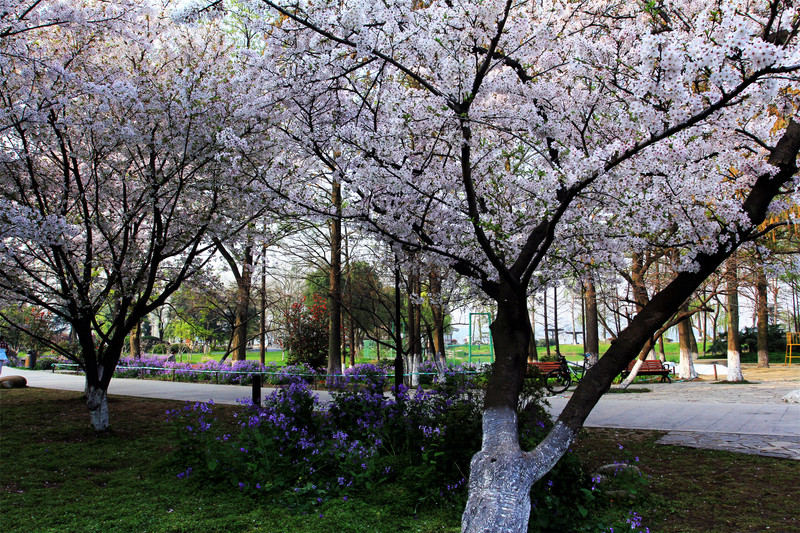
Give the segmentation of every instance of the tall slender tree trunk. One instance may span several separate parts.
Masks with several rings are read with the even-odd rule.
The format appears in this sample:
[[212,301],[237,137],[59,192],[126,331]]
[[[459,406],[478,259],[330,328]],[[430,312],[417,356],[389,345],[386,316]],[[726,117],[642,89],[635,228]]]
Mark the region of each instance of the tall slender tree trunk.
[[555,354],[560,355],[559,333],[558,322],[558,304],[557,289],[555,286],[553,289],[553,331],[555,346]]
[[434,360],[440,360],[444,362],[446,358],[445,331],[445,314],[441,290],[442,290],[441,277],[439,271],[434,267],[429,275],[430,291],[430,304],[433,323],[432,342],[433,346]]
[[267,297],[266,284],[266,244],[262,248],[262,260],[261,269],[260,292],[259,326],[259,336],[260,346],[259,355],[261,366],[265,365],[267,348],[266,331],[266,301]]
[[[678,323],[679,345],[679,355],[678,378],[687,380],[696,379],[698,375],[694,367],[691,338],[692,334],[691,330],[692,328],[690,320],[688,318]],[[688,301],[681,306],[681,311],[688,312]]]
[[727,289],[727,363],[728,367],[727,376],[727,381],[743,381],[740,358],[741,354],[741,346],[739,332],[738,276],[736,254],[729,258],[726,275]]
[[250,305],[252,282],[252,275],[253,253],[252,245],[247,245],[244,250],[243,264],[239,275],[236,279],[237,285],[237,300],[235,322],[231,346],[230,350],[234,361],[242,361],[246,360],[246,353],[248,322]]
[[543,292],[543,307],[544,335],[545,341],[546,353],[548,360],[551,355],[550,345],[549,328],[548,314],[547,301],[547,292],[546,288]]
[[531,338],[529,347],[528,358],[528,362],[536,362],[539,360],[538,356],[538,352],[536,344],[535,325],[535,311],[534,307],[535,301],[535,296],[531,300],[530,318],[531,324]]
[[395,375],[394,386],[397,391],[403,385],[404,369],[403,347],[402,336],[402,325],[401,286],[401,281],[399,261],[395,256],[394,289],[394,317],[395,339],[395,354],[394,367]]
[[593,280],[589,278],[584,283],[585,345],[587,357],[587,369],[596,364],[599,358],[599,337],[598,310],[596,288]]
[[757,338],[758,360],[757,366],[760,368],[769,368],[768,337],[769,314],[768,309],[768,284],[760,253],[757,256],[759,263],[756,267],[756,274],[757,278],[756,287],[757,323]]
[[420,287],[419,272],[416,265],[412,265],[409,277],[408,312],[408,323],[409,341],[408,356],[409,364],[407,365],[410,373],[410,384],[413,388],[419,386],[419,373],[422,356],[421,331],[421,311],[420,306],[416,302],[420,292]]
[[327,373],[330,380],[342,374],[341,335],[341,267],[342,240],[341,221],[342,198],[341,193],[341,184],[334,180],[332,184],[331,200],[335,211],[334,217],[329,221],[330,239],[330,250],[331,254],[330,263],[328,303],[329,321],[328,342],[328,360]]

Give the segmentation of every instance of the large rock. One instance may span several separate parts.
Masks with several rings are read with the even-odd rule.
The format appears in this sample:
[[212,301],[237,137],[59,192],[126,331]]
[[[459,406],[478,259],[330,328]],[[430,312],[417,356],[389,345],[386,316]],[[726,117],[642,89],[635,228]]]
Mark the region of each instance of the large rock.
[[27,386],[27,381],[25,377],[17,375],[11,375],[9,376],[0,377],[0,387],[5,388],[23,388]]
[[784,402],[791,403],[800,403],[800,389],[797,389],[787,394],[782,398]]

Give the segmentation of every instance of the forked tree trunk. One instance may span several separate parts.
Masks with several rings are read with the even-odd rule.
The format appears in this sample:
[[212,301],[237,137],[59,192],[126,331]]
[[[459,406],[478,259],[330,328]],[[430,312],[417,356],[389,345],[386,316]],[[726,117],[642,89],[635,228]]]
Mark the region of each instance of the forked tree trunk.
[[[474,456],[471,465],[468,500],[462,520],[462,533],[506,532],[523,533],[527,530],[530,506],[529,493],[532,484],[549,470],[563,454],[591,411],[614,378],[647,343],[652,343],[658,330],[678,309],[679,303],[688,299],[696,288],[730,256],[742,240],[742,235],[724,235],[717,252],[710,254],[701,253],[696,256],[696,269],[680,273],[663,289],[657,292],[619,335],[597,364],[588,371],[573,393],[547,437],[531,453],[522,452],[519,447],[515,411],[525,373],[527,349],[531,334],[525,303],[524,287],[510,287],[508,282],[486,283],[485,288],[497,302],[498,310],[492,329],[497,357],[487,388],[483,421],[484,436],[481,450]],[[791,119],[789,126],[770,157],[769,163],[779,167],[779,173],[765,173],[759,177],[742,205],[754,226],[763,222],[769,204],[784,184],[791,180],[797,171],[796,160],[800,147],[800,126]]]
[[482,449],[471,460],[469,482],[469,497],[462,519],[462,531],[466,533],[523,533],[527,531],[531,508],[530,491],[533,484],[553,468],[562,455],[566,452],[574,436],[574,432],[562,423],[557,423],[542,443],[532,452],[523,452],[519,446],[516,411],[508,407],[486,408],[483,417],[483,436]]
[[518,399],[526,369],[531,330],[524,291],[515,291],[505,283],[500,288],[497,315],[490,327],[497,356],[487,388],[483,418],[483,438],[481,450],[473,456],[470,468],[468,501],[462,519],[462,532],[526,531],[530,512],[530,489],[533,483],[550,469],[567,448],[572,435],[565,436],[564,451],[554,449],[552,454],[525,454],[519,446],[516,411]]

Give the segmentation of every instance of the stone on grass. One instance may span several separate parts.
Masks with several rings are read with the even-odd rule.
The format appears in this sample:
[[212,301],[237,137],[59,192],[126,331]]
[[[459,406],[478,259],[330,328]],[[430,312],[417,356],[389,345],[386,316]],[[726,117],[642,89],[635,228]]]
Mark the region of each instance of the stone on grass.
[[636,466],[625,463],[614,463],[608,464],[602,466],[597,469],[598,474],[608,477],[612,477],[624,473],[629,473],[638,476],[642,476],[641,470]]
[[797,389],[787,394],[782,398],[784,402],[791,403],[800,403],[800,389]]
[[8,376],[0,377],[0,387],[5,388],[23,388],[27,386],[27,381],[25,377],[17,375],[12,375]]

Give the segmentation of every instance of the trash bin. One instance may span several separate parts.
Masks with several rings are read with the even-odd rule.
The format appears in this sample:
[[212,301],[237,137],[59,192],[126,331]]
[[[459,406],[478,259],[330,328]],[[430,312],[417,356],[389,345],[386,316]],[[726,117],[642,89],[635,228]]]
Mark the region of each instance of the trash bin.
[[31,351],[27,354],[26,359],[26,365],[25,363],[26,368],[30,369],[34,369],[36,364],[37,354],[35,351]]

